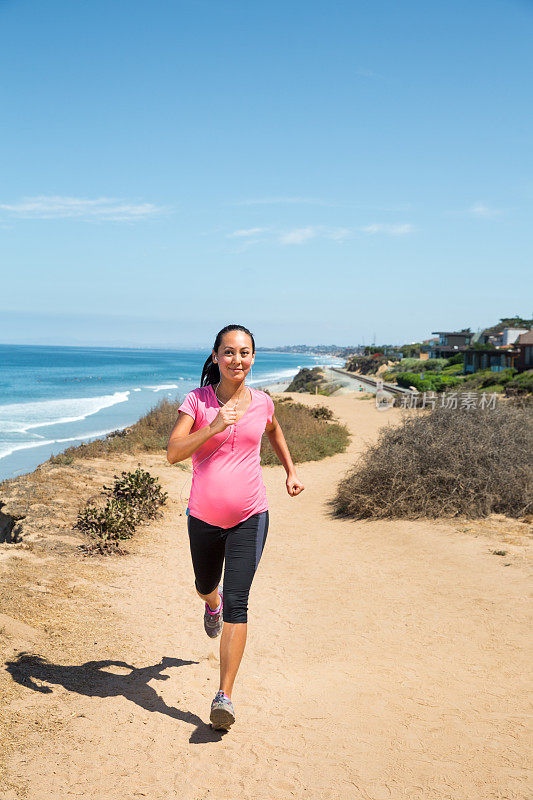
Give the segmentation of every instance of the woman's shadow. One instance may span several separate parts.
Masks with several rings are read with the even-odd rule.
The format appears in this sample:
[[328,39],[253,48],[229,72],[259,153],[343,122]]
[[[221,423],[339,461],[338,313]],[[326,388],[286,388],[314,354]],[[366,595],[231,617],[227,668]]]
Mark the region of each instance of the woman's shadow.
[[[138,669],[123,661],[115,660],[90,661],[80,665],[68,665],[54,664],[43,657],[34,653],[20,652],[15,660],[5,662],[6,669],[15,681],[21,685],[42,693],[52,693],[50,686],[41,686],[37,681],[60,685],[69,691],[92,697],[105,697],[123,696],[148,711],[166,714],[171,717],[195,726],[189,741],[193,743],[203,743],[221,740],[221,732],[214,730],[193,713],[168,706],[152,687],[148,683],[151,679],[166,680],[171,676],[161,674],[161,671],[170,667],[179,667],[200,663],[177,658],[163,657],[160,663]],[[107,672],[104,667],[116,666],[132,670],[126,675],[119,675]]]

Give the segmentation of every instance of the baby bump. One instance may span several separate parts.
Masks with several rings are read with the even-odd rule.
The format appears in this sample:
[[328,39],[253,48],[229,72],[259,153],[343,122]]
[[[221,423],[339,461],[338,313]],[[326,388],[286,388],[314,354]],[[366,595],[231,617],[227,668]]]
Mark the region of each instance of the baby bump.
[[257,510],[258,506],[265,505],[266,493],[260,472],[251,472],[245,467],[231,469],[217,467],[214,463],[206,470],[201,470],[195,476],[191,492],[190,505],[199,511],[198,516],[207,521],[218,520],[210,523],[224,527],[231,527]]

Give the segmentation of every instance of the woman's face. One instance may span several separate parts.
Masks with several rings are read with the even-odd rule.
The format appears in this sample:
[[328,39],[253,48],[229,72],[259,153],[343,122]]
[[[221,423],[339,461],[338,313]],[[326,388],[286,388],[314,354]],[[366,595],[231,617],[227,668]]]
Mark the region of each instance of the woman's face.
[[219,366],[221,377],[234,383],[239,383],[243,381],[251,368],[255,358],[252,349],[252,344],[250,336],[242,331],[236,330],[227,332],[223,335],[222,342],[217,352],[213,351],[213,359]]

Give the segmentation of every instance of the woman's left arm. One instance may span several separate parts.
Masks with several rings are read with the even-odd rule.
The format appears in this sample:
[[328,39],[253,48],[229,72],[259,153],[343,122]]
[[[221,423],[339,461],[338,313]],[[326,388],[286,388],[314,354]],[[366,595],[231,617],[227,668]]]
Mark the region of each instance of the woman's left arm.
[[303,491],[305,487],[297,477],[295,469],[286,441],[279,423],[274,415],[272,415],[272,422],[266,424],[265,431],[272,446],[287,474],[286,485],[287,490],[290,496],[294,497]]

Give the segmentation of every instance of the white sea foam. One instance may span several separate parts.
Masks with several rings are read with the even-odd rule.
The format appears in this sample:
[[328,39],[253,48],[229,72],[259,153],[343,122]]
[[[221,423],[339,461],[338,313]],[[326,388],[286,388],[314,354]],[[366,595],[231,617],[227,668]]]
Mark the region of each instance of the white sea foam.
[[300,368],[301,367],[297,366],[291,369],[279,370],[280,371],[265,374],[259,378],[251,380],[246,380],[246,384],[257,385],[264,385],[292,378],[296,375]]
[[145,386],[142,388],[154,390],[154,392],[171,389],[175,389],[178,388],[178,384],[161,384],[163,385],[151,386]]
[[111,395],[105,395],[96,397],[72,398],[0,405],[0,432],[7,433],[25,433],[30,429],[65,423],[75,422],[97,413],[103,409],[128,400],[129,391],[118,391]]
[[28,449],[52,444],[76,441],[85,442],[102,435],[106,435],[118,429],[114,428],[108,430],[93,432],[73,437],[51,439],[40,441],[12,444],[10,443],[0,444],[0,459],[5,457],[18,450]]

